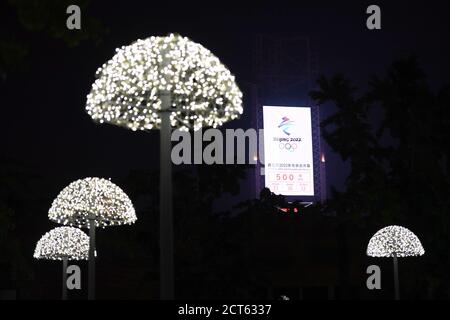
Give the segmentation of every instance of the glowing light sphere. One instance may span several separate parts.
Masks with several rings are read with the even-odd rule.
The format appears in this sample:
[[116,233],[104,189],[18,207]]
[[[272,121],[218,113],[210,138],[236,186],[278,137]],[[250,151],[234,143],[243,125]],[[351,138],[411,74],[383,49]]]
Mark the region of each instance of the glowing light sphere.
[[395,252],[397,257],[416,256],[422,256],[425,252],[419,239],[413,232],[404,227],[393,225],[394,226],[389,226],[379,230],[374,235],[370,240],[367,249],[367,255],[375,257],[392,257]]
[[134,223],[137,219],[134,208],[131,201],[122,189],[110,181],[105,179],[100,178],[90,177],[73,182],[65,188],[64,188],[53,202],[48,215],[50,220],[66,225],[82,227],[89,227],[89,219],[95,219],[96,226],[101,227]]
[[77,228],[63,226],[65,227],[58,227],[44,234],[37,244],[34,253],[34,258],[38,259],[61,260],[65,258],[69,260],[88,260],[89,242],[89,237],[81,230]]
[[159,129],[161,121],[159,114],[161,107],[161,94],[165,91],[170,92],[172,106],[177,108],[171,114],[171,125],[182,130],[199,129],[204,126],[217,127],[230,120],[238,118],[243,111],[242,104],[242,93],[238,87],[232,74],[209,50],[185,37],[174,34],[164,37],[152,37],[142,40],[138,40],[130,45],[116,49],[116,54],[96,72],[96,79],[87,97],[86,110],[93,120],[100,123],[104,122],[137,130]]

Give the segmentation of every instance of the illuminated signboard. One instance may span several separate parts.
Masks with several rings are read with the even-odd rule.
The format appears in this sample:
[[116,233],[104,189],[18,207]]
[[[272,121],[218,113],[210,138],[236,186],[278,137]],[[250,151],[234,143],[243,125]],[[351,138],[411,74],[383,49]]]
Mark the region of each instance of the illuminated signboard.
[[264,132],[264,151],[265,173],[265,186],[275,193],[290,196],[314,196],[313,152],[312,141],[311,109],[307,107],[292,107],[270,106],[263,106]]

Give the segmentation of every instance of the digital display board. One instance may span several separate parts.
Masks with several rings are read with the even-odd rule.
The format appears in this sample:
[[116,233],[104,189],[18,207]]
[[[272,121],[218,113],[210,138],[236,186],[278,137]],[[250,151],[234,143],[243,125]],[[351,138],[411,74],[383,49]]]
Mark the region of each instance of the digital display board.
[[311,108],[305,107],[263,106],[264,140],[265,186],[275,193],[290,196],[314,196],[314,178],[312,137],[311,114]]

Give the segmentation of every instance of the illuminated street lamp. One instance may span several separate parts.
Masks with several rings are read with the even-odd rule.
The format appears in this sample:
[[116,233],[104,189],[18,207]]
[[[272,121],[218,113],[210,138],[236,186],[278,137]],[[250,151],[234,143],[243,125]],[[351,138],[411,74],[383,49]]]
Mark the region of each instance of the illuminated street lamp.
[[398,266],[397,257],[418,256],[422,256],[425,252],[420,241],[416,235],[406,228],[394,225],[383,228],[376,232],[370,240],[367,249],[367,255],[374,257],[393,257],[394,271],[395,299],[399,300],[400,295],[399,294]]
[[67,300],[67,268],[69,260],[88,260],[89,242],[89,238],[82,230],[72,227],[57,227],[44,234],[38,242],[33,255],[35,259],[61,260],[63,261],[62,294],[62,299]]
[[172,205],[171,131],[173,127],[186,131],[191,129],[198,130],[204,127],[217,127],[230,120],[238,118],[242,111],[242,94],[235,82],[235,78],[225,66],[209,50],[185,37],[174,34],[163,37],[152,37],[142,40],[138,40],[130,45],[116,49],[116,55],[97,70],[95,83],[87,97],[86,110],[93,120],[99,123],[108,123],[135,130],[160,129],[160,287],[162,299],[173,299],[173,228]]
[[66,225],[89,229],[89,238],[90,242],[89,251],[89,276],[88,299],[92,300],[95,296],[95,228],[126,224],[132,224],[137,220],[134,208],[131,201],[123,190],[109,180],[93,177],[95,178],[87,178],[75,181],[64,188],[53,202],[48,214],[50,220]]

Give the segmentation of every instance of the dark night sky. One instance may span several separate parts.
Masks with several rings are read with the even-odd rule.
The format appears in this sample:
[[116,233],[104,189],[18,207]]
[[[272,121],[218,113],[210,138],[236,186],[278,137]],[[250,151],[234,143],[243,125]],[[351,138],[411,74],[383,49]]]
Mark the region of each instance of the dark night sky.
[[[36,171],[47,177],[52,191],[56,192],[72,180],[92,175],[115,178],[127,173],[131,169],[158,168],[158,132],[137,133],[117,127],[94,124],[84,110],[85,98],[93,81],[96,69],[113,55],[116,47],[129,44],[139,38],[176,32],[204,45],[218,56],[236,76],[238,83],[251,81],[251,57],[253,36],[260,33],[279,35],[301,35],[310,37],[314,51],[318,53],[320,72],[326,75],[342,72],[358,85],[363,86],[371,74],[381,74],[395,58],[412,53],[416,54],[434,86],[444,82],[450,72],[450,1],[408,1],[372,2],[380,5],[382,12],[382,30],[370,31],[365,27],[367,1],[343,2],[297,1],[293,4],[282,4],[278,1],[249,3],[211,1],[207,4],[195,4],[190,0],[179,6],[170,1],[164,6],[154,4],[154,1],[92,1],[91,6],[81,14],[96,17],[111,31],[98,47],[85,43],[73,49],[68,49],[55,39],[45,43],[33,43],[29,69],[25,74],[8,79],[2,101],[1,151],[4,156],[22,161]],[[336,155],[328,153],[328,178],[332,184],[341,185],[345,174],[340,161]],[[245,111],[242,123],[247,127],[249,112]],[[322,118],[331,113],[330,109],[322,108]]]

